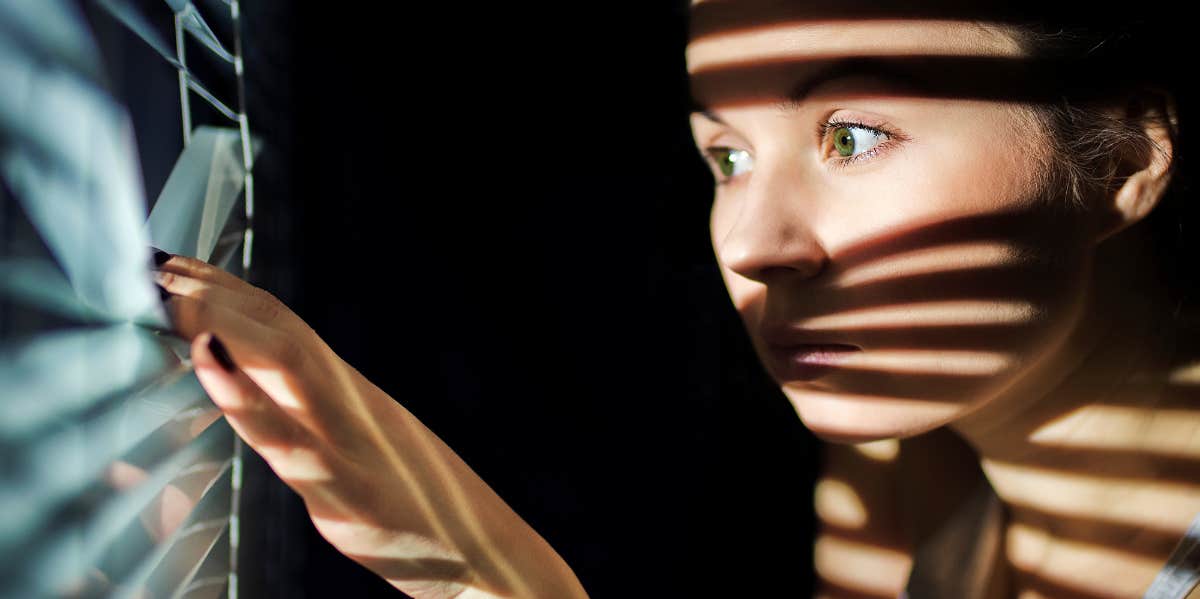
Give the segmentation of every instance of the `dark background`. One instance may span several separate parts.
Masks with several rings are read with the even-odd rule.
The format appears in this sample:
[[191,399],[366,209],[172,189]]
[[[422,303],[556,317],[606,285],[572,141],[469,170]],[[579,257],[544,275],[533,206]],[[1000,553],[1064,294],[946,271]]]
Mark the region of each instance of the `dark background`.
[[[692,143],[686,115],[685,24],[679,2],[549,3],[483,8],[455,3],[440,9],[385,2],[338,10],[316,4],[244,2],[249,121],[267,144],[255,170],[258,193],[253,281],[281,297],[347,361],[402,403],[441,437],[568,561],[592,597],[807,596],[811,569],[811,487],[818,450],[789,405],[758,365],[716,269],[706,227],[713,182]],[[260,463],[251,463],[244,501],[242,590],[244,597],[396,597],[396,591],[328,546],[313,529],[298,499]]]
[[[281,298],[342,357],[410,410],[445,441],[566,559],[592,597],[810,596],[813,479],[818,447],[757,362],[716,268],[707,228],[713,181],[692,142],[687,120],[684,11],[680,2],[420,7],[390,2],[338,10],[319,3],[241,2],[249,123],[264,147],[255,165],[256,212],[251,281]],[[240,591],[247,598],[399,597],[388,584],[331,548],[315,531],[300,500],[255,455],[249,455],[242,501]],[[176,71],[88,0],[82,1],[108,66],[112,91],[129,106],[149,200],[157,197],[182,146]],[[160,0],[134,0],[164,33],[171,30],[170,14]],[[224,9],[218,0],[195,0],[202,10]],[[196,115],[209,109],[192,95]]]

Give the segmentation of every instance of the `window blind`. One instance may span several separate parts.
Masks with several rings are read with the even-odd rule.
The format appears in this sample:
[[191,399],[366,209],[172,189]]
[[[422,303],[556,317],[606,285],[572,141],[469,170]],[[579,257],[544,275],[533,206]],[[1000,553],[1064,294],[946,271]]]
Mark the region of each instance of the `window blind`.
[[245,112],[238,1],[229,0],[90,0],[179,76],[178,105],[184,143],[163,188],[153,202],[146,202],[129,114],[107,87],[104,65],[80,3],[63,0],[0,0],[0,597],[237,597],[238,509],[242,446],[193,375],[187,342],[173,336],[150,271],[150,246],[206,260],[243,277],[249,269],[253,238],[253,163],[258,147]]

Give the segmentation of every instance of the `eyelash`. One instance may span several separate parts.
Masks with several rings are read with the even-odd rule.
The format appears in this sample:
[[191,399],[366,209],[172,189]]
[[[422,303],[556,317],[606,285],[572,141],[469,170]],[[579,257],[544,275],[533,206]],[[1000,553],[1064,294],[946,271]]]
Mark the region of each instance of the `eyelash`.
[[[826,120],[818,124],[816,132],[820,144],[824,147],[824,143],[830,132],[842,127],[863,129],[886,138],[878,143],[869,150],[853,156],[833,160],[833,168],[842,169],[854,163],[872,159],[882,151],[887,150],[896,143],[904,139],[884,126],[873,126],[851,120]],[[705,147],[705,156],[719,172],[721,168],[716,163],[718,159],[712,154],[722,150],[730,152],[738,149],[724,146]],[[721,175],[716,176],[716,185],[723,185],[728,183],[736,177],[730,177],[726,178]]]
[[837,169],[842,169],[853,163],[872,159],[882,151],[890,148],[895,142],[899,141],[899,137],[883,126],[873,126],[851,120],[827,120],[818,124],[816,131],[822,147],[830,132],[842,127],[862,129],[881,136],[886,137],[869,150],[849,157],[835,159],[833,167]]

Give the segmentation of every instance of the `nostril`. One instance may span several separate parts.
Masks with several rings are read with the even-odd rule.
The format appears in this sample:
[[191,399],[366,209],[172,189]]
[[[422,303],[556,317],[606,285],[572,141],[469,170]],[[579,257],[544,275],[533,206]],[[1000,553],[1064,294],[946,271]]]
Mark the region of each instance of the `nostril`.
[[816,277],[824,270],[828,255],[816,231],[812,230],[804,215],[796,212],[795,202],[788,203],[776,198],[750,198],[762,201],[745,201],[740,213],[728,215],[734,221],[728,224],[716,223],[714,228],[725,232],[716,246],[715,250],[724,266],[743,277],[761,282],[771,278],[791,279]]
[[826,260],[804,260],[782,265],[774,265],[766,267],[760,270],[758,278],[764,281],[783,278],[811,279],[819,275],[824,271]]

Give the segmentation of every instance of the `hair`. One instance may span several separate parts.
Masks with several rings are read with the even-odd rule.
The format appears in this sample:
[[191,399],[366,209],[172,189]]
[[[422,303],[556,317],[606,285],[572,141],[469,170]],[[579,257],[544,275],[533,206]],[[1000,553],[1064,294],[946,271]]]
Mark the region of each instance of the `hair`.
[[[1054,151],[1046,153],[1040,172],[1046,197],[1067,209],[1086,210],[1098,198],[1111,197],[1128,176],[1119,157],[1130,157],[1135,164],[1145,165],[1157,154],[1168,161],[1168,183],[1159,202],[1144,221],[1153,238],[1155,262],[1179,302],[1200,289],[1200,282],[1189,269],[1200,248],[1187,235],[1200,215],[1191,199],[1191,181],[1185,144],[1186,98],[1182,75],[1172,70],[1162,56],[1177,56],[1176,50],[1164,45],[1163,38],[1176,37],[1139,19],[1124,23],[1069,23],[1039,20],[1007,23],[999,26],[1029,58],[1091,66],[1086,71],[1108,80],[1077,95],[1065,92],[1054,101],[1022,104],[1019,110],[1033,125],[1047,132]],[[1146,131],[1151,127],[1162,127],[1168,132],[1172,149],[1161,148]],[[1167,108],[1146,110],[1154,102]]]
[[[1036,123],[1050,132],[1057,151],[1053,153],[1053,164],[1044,165],[1054,189],[1072,207],[1084,209],[1093,195],[1113,192],[1122,181],[1114,155],[1134,155],[1134,161],[1145,164],[1155,151],[1170,158],[1147,134],[1146,127],[1164,127],[1169,133],[1177,154],[1180,128],[1171,87],[1177,87],[1174,81],[1163,78],[1140,62],[1144,48],[1150,41],[1144,23],[1136,22],[1115,27],[1102,25],[1057,25],[1043,20],[1006,25],[1002,27],[1028,57],[1079,64],[1087,62],[1104,67],[1090,72],[1107,71],[1117,83],[1103,88],[1104,93],[1083,98],[1062,95],[1055,104],[1035,103],[1026,107]],[[1172,112],[1148,111],[1139,102],[1148,94],[1164,94]],[[1174,177],[1178,162],[1170,159],[1167,177]],[[1137,71],[1141,77],[1128,77],[1130,71]],[[1113,108],[1129,108],[1115,114]]]

